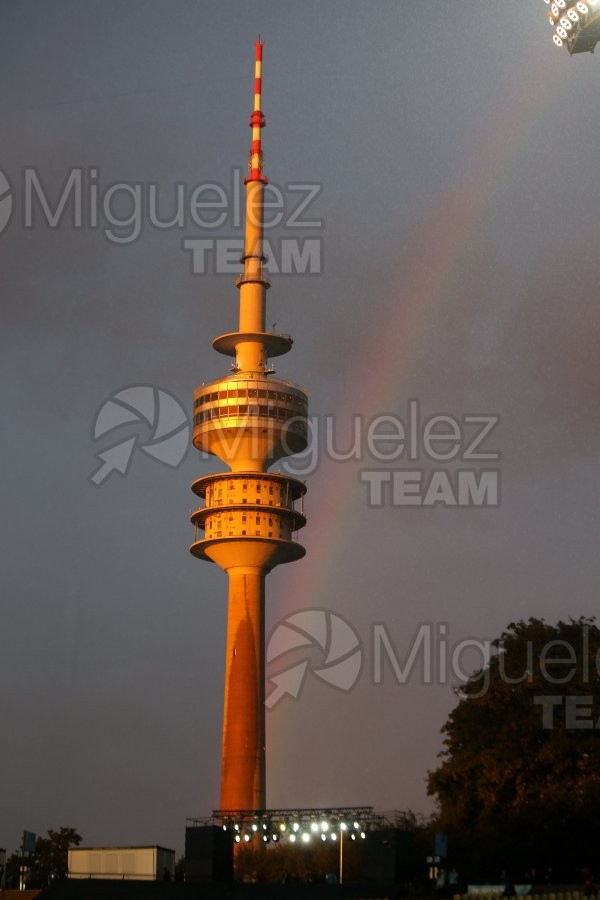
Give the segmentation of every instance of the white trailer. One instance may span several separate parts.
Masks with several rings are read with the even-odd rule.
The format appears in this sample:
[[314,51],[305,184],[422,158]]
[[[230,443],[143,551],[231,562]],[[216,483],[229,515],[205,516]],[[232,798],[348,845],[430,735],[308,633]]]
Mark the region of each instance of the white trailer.
[[175,851],[155,845],[152,846],[70,848],[68,852],[68,878],[73,879],[98,879],[159,881],[167,878],[174,879]]

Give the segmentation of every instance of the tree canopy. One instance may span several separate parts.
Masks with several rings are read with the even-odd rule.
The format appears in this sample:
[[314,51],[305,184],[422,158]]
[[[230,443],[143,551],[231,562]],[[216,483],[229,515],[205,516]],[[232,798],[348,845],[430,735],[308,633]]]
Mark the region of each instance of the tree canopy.
[[68,865],[68,849],[81,843],[82,839],[76,829],[69,827],[61,827],[57,830],[49,829],[46,837],[39,836],[36,841],[35,854],[23,858],[21,850],[17,850],[12,854],[7,863],[7,884],[12,887],[17,887],[19,882],[19,871],[23,862],[27,867],[27,887],[45,887],[55,880],[66,876]]
[[460,699],[443,728],[444,742],[441,765],[428,775],[428,790],[439,802],[439,825],[453,833],[474,868],[487,869],[485,877],[491,877],[493,869],[526,872],[535,869],[537,878],[547,870],[573,878],[595,858],[600,813],[600,630],[593,619],[581,618],[550,625],[540,618],[512,623],[493,644],[495,651],[486,667],[475,673],[458,692]]
[[34,880],[40,886],[49,884],[53,879],[66,877],[68,868],[68,849],[81,843],[82,839],[76,829],[69,827],[60,827],[58,831],[49,829],[47,837],[38,837],[36,843],[36,853],[34,865]]

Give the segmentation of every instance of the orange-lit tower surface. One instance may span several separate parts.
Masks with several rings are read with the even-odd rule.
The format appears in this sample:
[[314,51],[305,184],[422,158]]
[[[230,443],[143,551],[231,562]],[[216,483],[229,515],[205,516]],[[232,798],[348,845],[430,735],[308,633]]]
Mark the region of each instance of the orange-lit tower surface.
[[[261,107],[262,42],[256,44],[254,108],[250,118],[252,145],[246,187],[245,245],[241,261],[245,269],[236,282],[239,289],[239,330],[216,338],[212,346],[220,353],[234,358],[231,375],[200,385],[194,396],[193,443],[198,449],[215,455],[231,468],[228,472],[204,476],[193,483],[192,489],[205,503],[191,518],[197,532],[190,552],[200,559],[213,561],[227,573],[229,582],[220,806],[222,810],[265,810],[265,670],[264,644],[265,577],[274,566],[301,558],[306,551],[294,539],[295,532],[306,523],[303,511],[304,484],[296,479],[267,471],[276,461],[307,448],[307,393],[299,386],[275,377],[269,360],[291,350],[291,336],[265,331],[266,292],[270,285],[264,271],[263,236],[263,193],[267,180],[262,171],[261,131],[265,123]],[[198,528],[205,532],[199,540]]]

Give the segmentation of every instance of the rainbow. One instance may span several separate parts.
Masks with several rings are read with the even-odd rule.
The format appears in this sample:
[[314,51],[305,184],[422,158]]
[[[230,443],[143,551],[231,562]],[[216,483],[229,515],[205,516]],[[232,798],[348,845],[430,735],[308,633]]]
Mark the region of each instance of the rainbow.
[[[420,222],[415,228],[410,252],[405,253],[401,269],[391,275],[389,295],[382,307],[386,314],[372,317],[373,327],[365,342],[364,363],[346,394],[347,402],[338,414],[343,428],[357,411],[355,398],[359,397],[361,410],[369,417],[389,411],[396,405],[400,385],[410,371],[422,343],[425,325],[450,298],[466,254],[475,242],[496,194],[510,174],[511,165],[527,138],[534,112],[551,99],[552,69],[551,54],[544,53],[533,65],[540,77],[530,80],[538,86],[537,92],[522,90],[519,84],[507,94],[499,112],[491,123],[483,126],[480,140],[475,143],[451,189],[430,199]],[[336,562],[343,554],[351,554],[341,523],[351,521],[351,509],[359,489],[355,465],[340,462],[329,466],[326,487],[311,504],[310,484],[308,498],[307,556],[295,569],[291,590],[287,579],[281,603],[270,611],[279,620],[301,608],[320,606],[328,607],[330,598],[335,596]],[[288,717],[297,714],[296,704],[283,702],[268,719],[269,737],[279,744]],[[273,753],[269,764],[278,770],[283,754]]]
[[[466,159],[463,171],[448,194],[433,198],[413,240],[413,248],[406,256],[412,262],[391,278],[390,298],[385,304],[385,329],[381,328],[381,315],[365,343],[364,364],[347,393],[348,400],[338,416],[342,424],[349,422],[356,409],[352,399],[360,396],[360,407],[371,415],[389,411],[397,400],[399,382],[410,368],[417,354],[425,325],[450,295],[466,251],[475,240],[487,210],[492,204],[495,192],[501,185],[519,148],[525,141],[533,107],[539,106],[542,98],[517,92],[506,100],[500,113],[475,148],[472,157]],[[355,468],[342,462],[331,466],[327,488],[312,505],[309,493],[310,543],[316,549],[330,544],[332,535],[341,534],[339,524],[353,502],[358,488]],[[285,615],[302,607],[319,605],[315,598],[327,606],[328,588],[333,586],[336,574],[330,563],[335,554],[330,551],[309,553],[301,564],[301,577],[294,579],[295,589],[286,595],[285,610],[278,610],[278,614]],[[540,94],[549,93],[550,74],[544,71],[539,80]]]

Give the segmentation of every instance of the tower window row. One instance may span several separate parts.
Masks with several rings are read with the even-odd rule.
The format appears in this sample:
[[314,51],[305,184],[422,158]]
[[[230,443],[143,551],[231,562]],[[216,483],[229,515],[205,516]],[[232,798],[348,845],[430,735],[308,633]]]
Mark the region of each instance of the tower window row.
[[274,400],[300,410],[306,410],[306,399],[293,393],[263,389],[246,388],[240,389],[229,389],[224,390],[214,391],[203,394],[195,399],[194,406],[198,407],[207,403],[227,399],[263,399]]
[[[298,427],[305,425],[296,409],[290,409],[281,407],[253,404],[248,405],[230,405],[214,406],[195,414],[193,418],[193,423],[196,426],[213,419],[250,416],[264,417],[286,421],[298,416]],[[302,411],[305,415],[306,410]]]
[[[243,477],[234,477],[220,478],[206,485],[204,496],[206,507],[212,506],[253,503],[294,509],[295,496],[288,479],[274,480],[257,477],[251,478]],[[303,496],[299,495],[301,506],[303,506]]]
[[288,517],[261,515],[248,515],[244,514],[230,515],[215,514],[208,517],[204,523],[205,539],[217,537],[254,536],[282,538],[290,541],[292,534],[292,524]]

